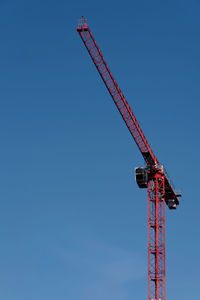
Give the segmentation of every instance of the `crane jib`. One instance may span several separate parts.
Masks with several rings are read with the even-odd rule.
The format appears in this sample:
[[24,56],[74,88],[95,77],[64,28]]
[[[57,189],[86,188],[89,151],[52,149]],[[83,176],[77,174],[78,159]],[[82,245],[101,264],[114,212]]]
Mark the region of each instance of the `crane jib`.
[[[128,103],[115,80],[112,75],[98,46],[83,16],[78,26],[77,30],[91,58],[107,88],[111,96],[123,119],[136,143],[146,163],[150,170],[156,170],[160,165],[158,161],[146,139],[137,121]],[[165,181],[166,199],[173,199],[178,206],[179,202],[178,197],[180,197],[175,190],[170,182],[169,177],[165,175]]]
[[113,77],[104,59],[102,54],[95,41],[88,26],[82,26],[77,28],[77,29],[95,65],[107,88],[111,96],[128,128],[136,143],[144,158],[146,162],[149,166],[154,165],[158,162],[149,145],[135,117],[129,105],[116,82]]

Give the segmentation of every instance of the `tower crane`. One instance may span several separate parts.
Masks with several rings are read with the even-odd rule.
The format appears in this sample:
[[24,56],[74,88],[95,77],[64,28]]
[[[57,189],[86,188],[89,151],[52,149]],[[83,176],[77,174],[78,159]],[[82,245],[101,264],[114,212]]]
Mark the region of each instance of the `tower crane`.
[[145,161],[145,167],[141,167],[135,168],[135,178],[139,188],[147,188],[148,200],[148,300],[166,300],[165,281],[165,203],[169,209],[176,209],[179,204],[179,197],[181,197],[181,193],[176,192],[175,188],[170,180],[168,175],[163,166],[159,162],[146,139],[136,118],[123,94],[115,80],[90,30],[85,18],[82,17],[79,22],[77,30],[93,62],[112,98],[124,121],[128,129],[140,151]]

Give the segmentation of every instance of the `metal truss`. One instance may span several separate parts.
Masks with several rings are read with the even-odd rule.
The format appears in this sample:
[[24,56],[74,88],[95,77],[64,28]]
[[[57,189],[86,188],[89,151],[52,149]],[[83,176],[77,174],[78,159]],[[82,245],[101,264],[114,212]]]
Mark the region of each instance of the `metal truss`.
[[143,156],[147,164],[157,164],[158,160],[153,153],[142,131],[131,109],[123,94],[112,75],[96,42],[85,20],[86,19],[81,19],[80,24],[77,30],[85,45],[96,67],[108,90],[122,117],[124,120],[128,128]]
[[163,173],[158,171],[154,174],[149,176],[148,187],[148,300],[165,300],[165,178]]
[[160,165],[145,137],[128,103],[112,75],[98,46],[90,30],[84,17],[82,17],[77,28],[79,34],[90,56],[113,100],[122,117],[137,145],[147,165],[148,179],[148,300],[165,300],[165,201],[170,209],[175,209],[179,202],[179,198],[181,195],[176,192],[169,178],[162,165]]

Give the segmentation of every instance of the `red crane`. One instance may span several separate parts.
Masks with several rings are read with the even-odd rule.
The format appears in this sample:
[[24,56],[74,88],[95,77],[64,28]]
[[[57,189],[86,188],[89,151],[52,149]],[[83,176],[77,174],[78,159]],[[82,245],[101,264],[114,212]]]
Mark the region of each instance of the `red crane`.
[[135,176],[137,184],[141,188],[147,188],[148,192],[148,300],[166,300],[165,285],[165,202],[170,209],[176,209],[177,205],[179,205],[179,198],[181,194],[177,193],[169,178],[169,177],[164,168],[159,162],[148,143],[130,107],[128,103],[116,82],[92,34],[84,17],[82,17],[78,25],[77,30],[88,52],[112,98],[115,104],[127,126],[139,149],[146,163],[146,167],[136,168],[135,171]]

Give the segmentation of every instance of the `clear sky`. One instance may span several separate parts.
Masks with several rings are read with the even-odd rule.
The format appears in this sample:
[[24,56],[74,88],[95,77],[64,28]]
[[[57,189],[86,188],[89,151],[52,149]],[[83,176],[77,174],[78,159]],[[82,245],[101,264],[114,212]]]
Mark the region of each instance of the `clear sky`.
[[115,78],[124,93],[157,157],[164,164],[176,186],[184,192],[178,211],[166,211],[166,270],[167,300],[199,299],[200,237],[199,157],[200,103],[200,0],[168,0],[108,1],[14,0],[0,0],[0,200],[0,299],[7,300],[147,300],[147,199],[146,190],[139,190],[134,180],[134,167],[143,166],[143,160],[87,53],[76,31],[78,19],[84,15]]

